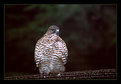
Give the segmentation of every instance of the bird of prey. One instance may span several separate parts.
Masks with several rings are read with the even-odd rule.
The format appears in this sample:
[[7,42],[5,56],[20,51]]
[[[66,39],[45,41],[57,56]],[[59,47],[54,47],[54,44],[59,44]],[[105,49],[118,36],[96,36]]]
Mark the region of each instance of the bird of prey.
[[40,68],[39,69],[39,71],[42,75],[43,73],[47,74],[52,73],[56,73],[60,74],[60,72],[64,72],[65,71],[65,67],[64,66],[67,62],[68,52],[66,44],[59,36],[59,27],[58,27],[54,25],[53,25],[51,26],[50,26],[46,32],[43,36],[43,37],[38,40],[35,47],[34,58],[35,56],[36,67]]

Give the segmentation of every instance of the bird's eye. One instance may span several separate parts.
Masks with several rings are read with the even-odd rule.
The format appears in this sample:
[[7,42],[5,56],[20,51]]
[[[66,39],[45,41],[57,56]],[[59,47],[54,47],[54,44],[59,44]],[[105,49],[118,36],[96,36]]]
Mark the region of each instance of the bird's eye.
[[54,29],[50,29],[53,31],[54,31]]

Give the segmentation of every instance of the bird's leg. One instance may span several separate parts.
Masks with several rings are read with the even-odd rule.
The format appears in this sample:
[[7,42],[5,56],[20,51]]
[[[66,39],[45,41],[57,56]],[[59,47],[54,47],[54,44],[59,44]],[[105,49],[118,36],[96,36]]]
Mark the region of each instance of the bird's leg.
[[61,77],[61,73],[59,72],[57,75],[57,77]]

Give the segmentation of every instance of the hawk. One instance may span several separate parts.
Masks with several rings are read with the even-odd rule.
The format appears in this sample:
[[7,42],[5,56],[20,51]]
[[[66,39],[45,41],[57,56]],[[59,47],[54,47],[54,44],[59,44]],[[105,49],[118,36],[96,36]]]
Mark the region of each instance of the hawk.
[[59,27],[58,27],[54,25],[53,25],[49,27],[47,31],[42,38],[37,41],[35,48],[35,54],[34,52],[35,56],[34,54],[36,65],[37,68],[38,66],[39,70],[40,74],[46,73],[44,74],[55,73],[59,73],[65,71],[65,67],[63,66],[67,63],[68,51],[66,45],[66,44],[59,36]]

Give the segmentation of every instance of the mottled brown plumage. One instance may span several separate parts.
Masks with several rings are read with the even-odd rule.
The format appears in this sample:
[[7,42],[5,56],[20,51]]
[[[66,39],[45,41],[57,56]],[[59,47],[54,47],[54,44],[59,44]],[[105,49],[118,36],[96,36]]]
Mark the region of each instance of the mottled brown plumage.
[[36,66],[39,67],[39,72],[42,73],[47,73],[45,74],[54,73],[58,73],[64,71],[65,71],[65,69],[64,65],[66,64],[67,60],[68,52],[65,42],[58,36],[59,34],[59,28],[57,26],[53,25],[54,26],[50,26],[45,34],[42,38],[37,41],[35,48],[35,58]]

